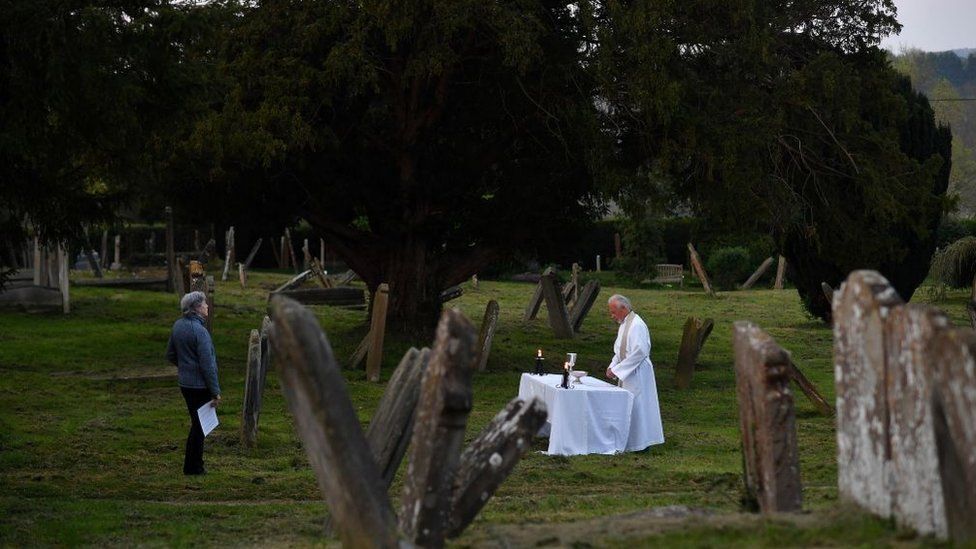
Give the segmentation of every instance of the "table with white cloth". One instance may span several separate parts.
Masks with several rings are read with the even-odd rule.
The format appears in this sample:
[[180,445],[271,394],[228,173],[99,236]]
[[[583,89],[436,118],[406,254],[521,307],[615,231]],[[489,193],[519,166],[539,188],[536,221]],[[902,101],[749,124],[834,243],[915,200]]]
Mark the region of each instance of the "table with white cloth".
[[606,454],[614,454],[625,450],[629,434],[634,396],[628,391],[592,377],[585,377],[571,389],[559,388],[563,376],[556,374],[537,375],[522,373],[518,397],[525,400],[537,397],[544,402],[548,411],[547,423],[540,432],[540,436],[549,435],[548,455]]

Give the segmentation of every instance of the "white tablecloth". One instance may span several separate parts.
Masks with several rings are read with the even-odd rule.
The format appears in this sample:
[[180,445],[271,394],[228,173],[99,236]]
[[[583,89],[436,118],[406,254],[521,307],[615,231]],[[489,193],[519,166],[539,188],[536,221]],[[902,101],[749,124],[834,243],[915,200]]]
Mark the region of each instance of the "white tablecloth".
[[609,454],[625,451],[628,438],[633,404],[633,395],[628,391],[595,378],[586,377],[571,389],[564,389],[557,387],[561,382],[561,375],[549,374],[542,376],[522,373],[518,397],[526,400],[536,396],[545,402],[548,412],[547,424],[540,433],[543,437],[548,426],[549,442],[548,453],[558,455],[573,455],[594,453]]

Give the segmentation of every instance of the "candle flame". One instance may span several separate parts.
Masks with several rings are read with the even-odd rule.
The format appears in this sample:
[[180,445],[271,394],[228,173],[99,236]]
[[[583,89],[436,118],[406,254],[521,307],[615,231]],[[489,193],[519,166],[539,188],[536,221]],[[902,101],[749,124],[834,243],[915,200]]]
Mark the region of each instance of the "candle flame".
[[542,351],[543,350],[539,349],[537,351],[537,357],[541,358],[542,356]]

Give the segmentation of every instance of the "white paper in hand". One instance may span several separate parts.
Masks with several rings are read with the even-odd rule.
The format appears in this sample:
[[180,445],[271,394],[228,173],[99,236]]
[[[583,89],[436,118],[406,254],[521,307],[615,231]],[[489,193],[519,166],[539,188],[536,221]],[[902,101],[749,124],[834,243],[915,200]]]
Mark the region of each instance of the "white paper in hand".
[[212,406],[210,400],[208,402],[199,408],[198,408],[197,412],[204,436],[207,436],[213,429],[219,425],[219,421],[216,414],[216,408]]

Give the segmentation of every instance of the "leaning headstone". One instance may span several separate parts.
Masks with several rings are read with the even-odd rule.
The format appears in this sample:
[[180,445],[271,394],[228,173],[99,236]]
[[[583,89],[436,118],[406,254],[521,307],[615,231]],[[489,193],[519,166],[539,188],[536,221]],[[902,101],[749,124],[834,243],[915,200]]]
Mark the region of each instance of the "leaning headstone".
[[319,262],[315,257],[311,257],[309,263],[311,272],[322,287],[323,288],[331,288],[333,283],[328,279]]
[[386,487],[391,485],[409,446],[414,426],[415,410],[420,397],[421,381],[429,363],[430,351],[427,347],[420,350],[411,347],[405,354],[390,379],[367,429],[366,438],[372,451]]
[[[442,547],[446,537],[455,537],[472,521],[528,449],[533,436],[547,419],[544,405],[538,398],[525,402],[515,398],[498,414],[463,453],[459,453],[472,400],[470,381],[475,349],[474,328],[457,310],[443,312],[426,371],[420,358],[413,359],[413,366],[404,367],[412,352],[408,352],[388,386],[370,430],[375,436],[365,440],[330,348],[313,315],[291,300],[276,294],[271,302],[275,321],[272,337],[285,396],[343,545],[353,547]],[[397,468],[396,454],[409,443],[411,457],[405,472],[399,532],[384,489]],[[398,376],[416,376],[419,369],[422,373],[415,414],[410,414],[410,401],[417,390],[403,390],[416,383]],[[409,438],[397,434],[409,420],[414,422]]]
[[468,416],[472,406],[472,395],[470,384],[477,344],[475,328],[457,309],[444,312],[438,325],[436,339],[427,370],[424,375],[422,391],[418,405],[408,468],[409,474],[405,480],[401,500],[400,529],[409,542],[422,546],[439,546],[443,543],[450,517],[453,481],[458,464]]
[[378,382],[380,378],[380,369],[382,360],[387,312],[389,297],[389,286],[385,283],[381,283],[374,294],[372,305],[371,320],[369,336],[370,340],[367,356],[366,371],[367,379],[372,382]]
[[256,444],[257,433],[261,409],[263,384],[262,378],[261,336],[259,330],[251,330],[248,347],[247,362],[241,425],[241,444],[246,448],[253,448]]
[[802,504],[802,486],[800,480],[794,405],[787,370],[790,360],[789,354],[777,345],[769,335],[750,322],[739,321],[734,323],[733,334],[734,361],[742,443],[744,474],[747,493],[763,513],[791,512],[800,511]]
[[456,537],[472,522],[478,513],[512,470],[522,456],[530,450],[532,438],[545,423],[547,412],[544,402],[536,398],[527,402],[516,398],[509,402],[469,446],[461,456],[452,494],[452,509],[447,533],[448,537]]
[[897,293],[884,277],[873,271],[854,271],[835,295],[833,306],[834,360],[837,410],[838,482],[840,496],[882,517],[891,516],[892,502],[888,487],[889,417],[886,382],[885,321],[893,309],[903,303]]
[[575,333],[561,293],[556,284],[555,274],[550,273],[542,277],[539,283],[542,289],[543,296],[545,300],[548,312],[549,323],[556,338],[563,339],[572,339]]
[[322,494],[328,505],[333,522],[343,545],[350,547],[398,547],[397,522],[378,468],[363,432],[357,413],[348,395],[345,382],[336,362],[330,345],[313,314],[294,301],[275,295],[270,302],[274,321],[271,338],[281,381],[282,388]]
[[297,274],[299,272],[300,268],[294,248],[290,231],[288,228],[285,228],[285,243],[287,246],[287,250],[289,261]]
[[[540,281],[535,288],[532,296],[525,310],[523,318],[526,321],[535,319],[543,301],[543,296],[541,282],[541,278]],[[553,269],[551,267],[547,267],[543,272],[543,276],[553,273]]]
[[336,279],[335,286],[345,286],[353,282],[359,276],[352,270],[350,269],[341,275]]
[[368,330],[348,360],[348,368],[353,369],[358,369],[360,365],[366,357],[369,349],[369,345],[371,340],[369,331]]
[[463,289],[460,285],[456,285],[449,288],[441,292],[439,298],[441,303],[445,303],[452,300],[457,298],[463,295]]
[[678,389],[685,389],[690,386],[698,356],[714,327],[713,319],[707,319],[703,321],[697,317],[688,317],[684,325],[682,338],[676,365],[675,382]]
[[596,280],[590,280],[584,285],[583,289],[579,293],[569,313],[569,319],[574,332],[580,331],[583,321],[590,310],[595,303],[600,291],[600,283]]
[[833,406],[825,399],[817,388],[802,372],[792,361],[789,366],[789,377],[801,390],[822,415],[829,416],[833,415],[834,411]]
[[222,281],[226,281],[229,275],[230,266],[235,262],[235,244],[234,227],[232,226],[225,232],[225,256],[224,267],[222,273]]
[[687,246],[689,253],[690,261],[693,271],[699,279],[702,284],[704,289],[707,294],[714,296],[715,294],[700,258],[694,246],[689,242]]
[[263,238],[258,238],[246,258],[244,265],[245,270],[249,269],[263,241]]
[[478,371],[485,371],[491,348],[499,317],[499,306],[496,300],[490,300],[487,305],[485,313],[479,334],[479,340],[477,363],[477,367]]
[[767,271],[774,261],[773,257],[768,257],[746,281],[741,285],[740,289],[745,290],[751,288],[753,284],[761,278],[763,274]]
[[832,306],[834,295],[834,289],[830,285],[825,282],[821,282],[821,289],[829,304]]
[[312,270],[307,270],[296,275],[274,290],[274,293],[282,292],[296,289],[312,276]]

